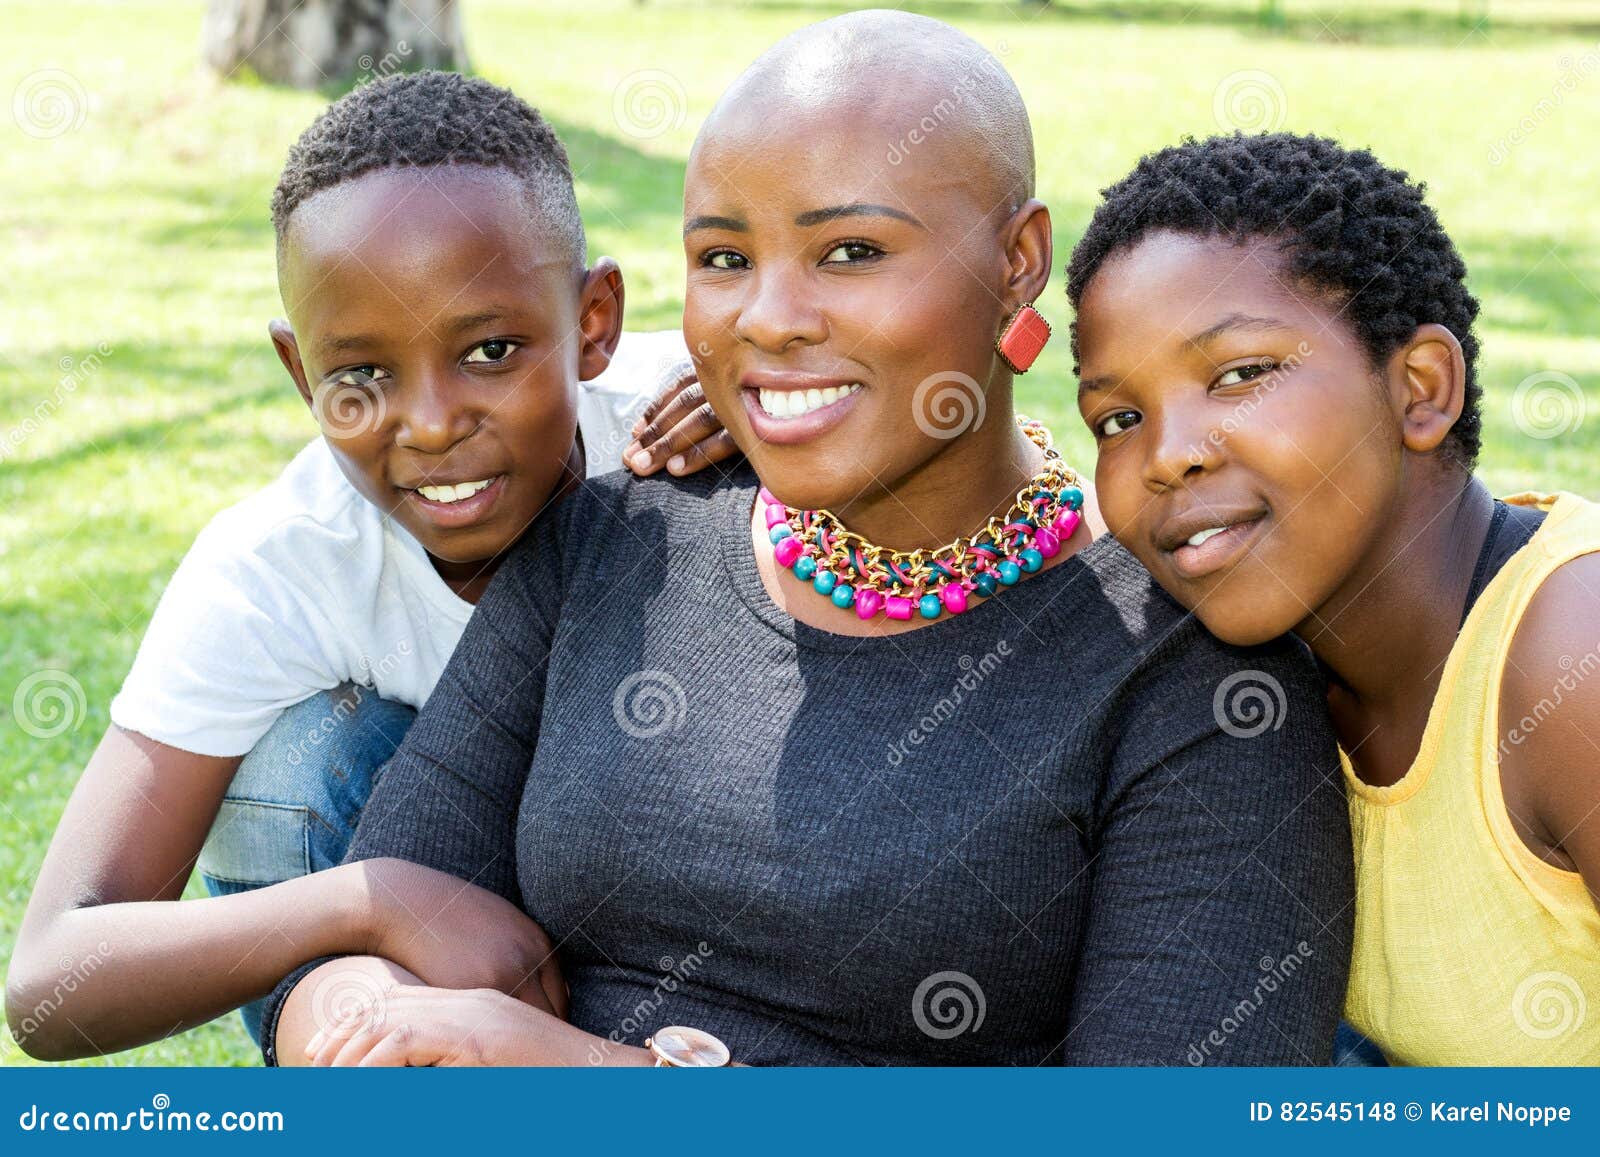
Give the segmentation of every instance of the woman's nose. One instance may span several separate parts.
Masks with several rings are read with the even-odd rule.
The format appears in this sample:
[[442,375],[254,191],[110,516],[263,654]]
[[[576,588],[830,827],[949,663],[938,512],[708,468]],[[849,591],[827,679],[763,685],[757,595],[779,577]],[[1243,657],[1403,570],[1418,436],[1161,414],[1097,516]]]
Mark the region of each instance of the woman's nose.
[[752,278],[750,294],[742,304],[734,326],[735,335],[765,352],[780,353],[793,344],[818,344],[826,339],[828,330],[825,314],[811,294],[807,279],[791,265],[775,270],[767,268]]

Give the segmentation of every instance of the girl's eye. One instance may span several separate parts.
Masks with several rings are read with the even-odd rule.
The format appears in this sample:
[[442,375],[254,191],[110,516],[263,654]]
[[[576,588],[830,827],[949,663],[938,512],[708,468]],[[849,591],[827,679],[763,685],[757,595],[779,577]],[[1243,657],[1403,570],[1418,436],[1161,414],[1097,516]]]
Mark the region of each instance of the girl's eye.
[[360,365],[346,368],[337,372],[328,379],[331,385],[354,387],[364,387],[379,383],[390,378],[389,372],[376,365]]
[[1101,421],[1098,427],[1098,434],[1103,437],[1110,437],[1129,429],[1138,424],[1140,420],[1140,416],[1136,411],[1124,410],[1109,415]]
[[847,263],[864,260],[880,254],[881,250],[867,243],[861,242],[847,242],[836,246],[824,256],[823,263]]
[[741,255],[731,251],[724,250],[711,253],[703,259],[705,264],[713,268],[724,270],[735,270],[748,268],[748,260]]
[[501,362],[519,347],[518,343],[503,339],[491,339],[473,348],[466,357],[465,362],[479,364],[491,364]]
[[1255,380],[1277,367],[1270,359],[1263,359],[1259,362],[1240,366],[1223,372],[1217,379],[1217,386],[1228,386],[1246,383]]

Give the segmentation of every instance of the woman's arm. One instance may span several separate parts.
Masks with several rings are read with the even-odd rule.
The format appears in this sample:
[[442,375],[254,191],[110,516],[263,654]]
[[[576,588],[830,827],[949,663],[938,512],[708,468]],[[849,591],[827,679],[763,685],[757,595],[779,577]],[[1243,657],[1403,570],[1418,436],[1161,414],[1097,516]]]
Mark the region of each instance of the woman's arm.
[[[1347,978],[1353,914],[1353,864],[1347,812],[1334,741],[1310,663],[1280,652],[1248,656],[1260,669],[1169,670],[1133,715],[1122,748],[1135,752],[1114,774],[1093,862],[1089,924],[1078,973],[1063,1060],[1074,1065],[1328,1065]],[[1163,750],[1153,742],[1173,720],[1209,724],[1178,750]],[[1258,690],[1264,714],[1228,715],[1250,687]]]

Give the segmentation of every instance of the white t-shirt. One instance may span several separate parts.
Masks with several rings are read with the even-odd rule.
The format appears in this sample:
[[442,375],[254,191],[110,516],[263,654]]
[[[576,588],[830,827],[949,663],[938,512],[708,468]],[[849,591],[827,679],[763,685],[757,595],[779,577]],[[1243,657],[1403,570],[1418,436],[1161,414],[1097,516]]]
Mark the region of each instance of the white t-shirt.
[[[372,688],[381,696],[420,708],[432,691],[473,610],[437,574],[418,540],[360,495],[343,475],[323,437],[305,446],[271,485],[216,515],[198,536],[162,595],[131,669],[109,709],[114,724],[182,750],[211,756],[241,756],[250,751],[285,709],[320,691],[348,682]],[[639,411],[664,385],[667,372],[689,358],[680,332],[625,334],[611,365],[599,378],[579,384],[579,421],[590,476],[616,469]]]

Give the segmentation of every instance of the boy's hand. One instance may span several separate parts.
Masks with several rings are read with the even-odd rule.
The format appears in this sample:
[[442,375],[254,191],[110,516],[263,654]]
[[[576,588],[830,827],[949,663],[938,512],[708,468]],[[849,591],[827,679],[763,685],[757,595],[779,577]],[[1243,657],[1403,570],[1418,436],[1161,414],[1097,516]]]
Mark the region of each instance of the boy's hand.
[[567,1014],[568,994],[552,943],[538,924],[504,898],[443,872],[398,859],[383,858],[348,866],[362,870],[367,897],[368,953],[394,962],[431,985],[454,989],[492,988],[563,1019]]
[[737,447],[706,400],[692,364],[687,362],[675,374],[660,394],[648,405],[633,429],[634,440],[622,451],[625,465],[638,475],[647,476],[665,466],[669,473],[679,476],[690,474],[739,453]]

